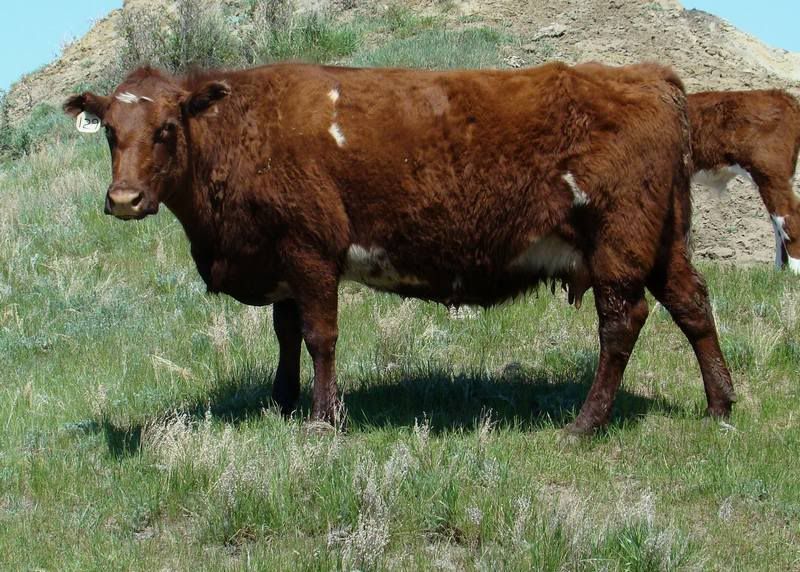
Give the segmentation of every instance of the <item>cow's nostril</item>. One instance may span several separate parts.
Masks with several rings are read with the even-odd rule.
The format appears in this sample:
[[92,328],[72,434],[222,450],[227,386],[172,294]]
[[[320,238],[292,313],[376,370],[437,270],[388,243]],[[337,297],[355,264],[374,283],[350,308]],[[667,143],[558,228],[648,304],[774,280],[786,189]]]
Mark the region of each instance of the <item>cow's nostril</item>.
[[141,202],[143,198],[143,193],[140,192],[132,199],[131,204],[134,208],[138,206]]

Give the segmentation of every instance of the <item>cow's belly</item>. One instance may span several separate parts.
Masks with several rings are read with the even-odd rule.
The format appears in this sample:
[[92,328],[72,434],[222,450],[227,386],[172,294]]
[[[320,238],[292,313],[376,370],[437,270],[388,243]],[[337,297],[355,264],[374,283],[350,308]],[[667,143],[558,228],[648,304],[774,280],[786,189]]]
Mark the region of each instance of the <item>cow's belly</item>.
[[583,282],[588,274],[582,253],[570,244],[555,236],[547,236],[534,241],[507,264],[489,269],[460,266],[450,261],[446,270],[439,268],[415,268],[413,261],[404,261],[402,272],[392,261],[392,254],[382,247],[374,245],[367,247],[355,244],[348,249],[343,279],[357,282],[377,290],[426,299],[448,304],[468,304],[491,305],[521,294],[547,279],[556,278],[574,282],[580,278]]
[[242,303],[254,306],[262,306],[289,299],[293,297],[292,292],[287,282],[279,281],[263,287],[255,287],[251,284],[241,283],[232,283],[224,284],[220,287],[216,289],[209,288],[209,292],[216,293],[222,293],[230,296]]

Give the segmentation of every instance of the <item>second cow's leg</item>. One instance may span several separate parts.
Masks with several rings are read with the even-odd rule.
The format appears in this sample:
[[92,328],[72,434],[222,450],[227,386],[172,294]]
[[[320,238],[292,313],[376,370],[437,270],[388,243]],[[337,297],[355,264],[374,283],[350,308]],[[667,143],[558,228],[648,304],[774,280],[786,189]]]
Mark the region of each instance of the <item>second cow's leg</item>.
[[791,177],[787,177],[785,173],[765,174],[755,169],[753,176],[764,204],[770,216],[772,222],[775,239],[775,264],[778,269],[787,268],[794,273],[800,273],[800,206],[792,188]]
[[648,308],[642,287],[631,292],[614,285],[601,285],[594,288],[596,305],[599,321],[600,353],[597,371],[589,393],[575,421],[566,428],[567,432],[575,434],[590,434],[598,428],[608,423],[615,397],[628,361],[641,329],[648,315]]

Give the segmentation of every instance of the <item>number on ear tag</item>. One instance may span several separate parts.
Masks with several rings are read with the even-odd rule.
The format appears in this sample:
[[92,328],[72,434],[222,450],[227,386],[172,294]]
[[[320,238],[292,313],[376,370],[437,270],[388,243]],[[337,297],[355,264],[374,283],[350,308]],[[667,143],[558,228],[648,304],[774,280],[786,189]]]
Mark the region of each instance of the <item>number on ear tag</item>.
[[101,120],[95,115],[90,112],[83,111],[76,117],[76,127],[79,132],[84,133],[96,133],[100,130],[101,124]]

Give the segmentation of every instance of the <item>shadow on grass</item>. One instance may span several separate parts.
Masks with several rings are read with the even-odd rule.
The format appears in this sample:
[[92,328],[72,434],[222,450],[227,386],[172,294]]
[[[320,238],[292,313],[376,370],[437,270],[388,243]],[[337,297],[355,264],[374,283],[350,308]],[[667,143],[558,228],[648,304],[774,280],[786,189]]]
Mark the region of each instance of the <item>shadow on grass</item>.
[[[348,425],[352,428],[368,428],[413,425],[416,420],[427,419],[433,433],[475,428],[481,418],[490,412],[492,421],[500,427],[513,427],[524,430],[535,430],[547,425],[563,426],[573,419],[586,397],[596,369],[596,355],[579,357],[569,368],[560,367],[557,371],[546,369],[527,369],[511,366],[497,376],[484,372],[453,372],[434,367],[407,372],[379,380],[365,380],[363,384],[354,383],[352,391],[346,391],[344,398],[348,413]],[[635,423],[652,410],[681,415],[685,413],[681,408],[661,398],[652,399],[631,393],[621,388],[616,397],[612,426]]]
[[[550,424],[559,427],[572,420],[586,397],[596,368],[596,355],[573,355],[569,366],[529,370],[511,365],[498,375],[478,372],[457,372],[433,366],[382,374],[360,374],[341,384],[348,413],[348,428],[353,430],[412,425],[418,420],[427,419],[434,434],[456,430],[473,430],[488,411],[498,427],[513,427],[524,430],[534,430]],[[260,416],[263,409],[271,407],[272,370],[255,366],[242,369],[220,382],[212,392],[183,405],[167,408],[143,423],[152,423],[179,414],[200,420],[208,414],[221,421],[237,424]],[[688,412],[662,398],[649,398],[631,393],[621,388],[616,397],[611,427],[629,426],[636,423],[649,412],[658,411],[670,416],[685,416]],[[98,423],[105,436],[109,451],[114,457],[123,457],[139,451],[143,425],[118,426],[106,419]],[[302,390],[298,417],[305,418],[310,410],[310,388],[306,385]]]

